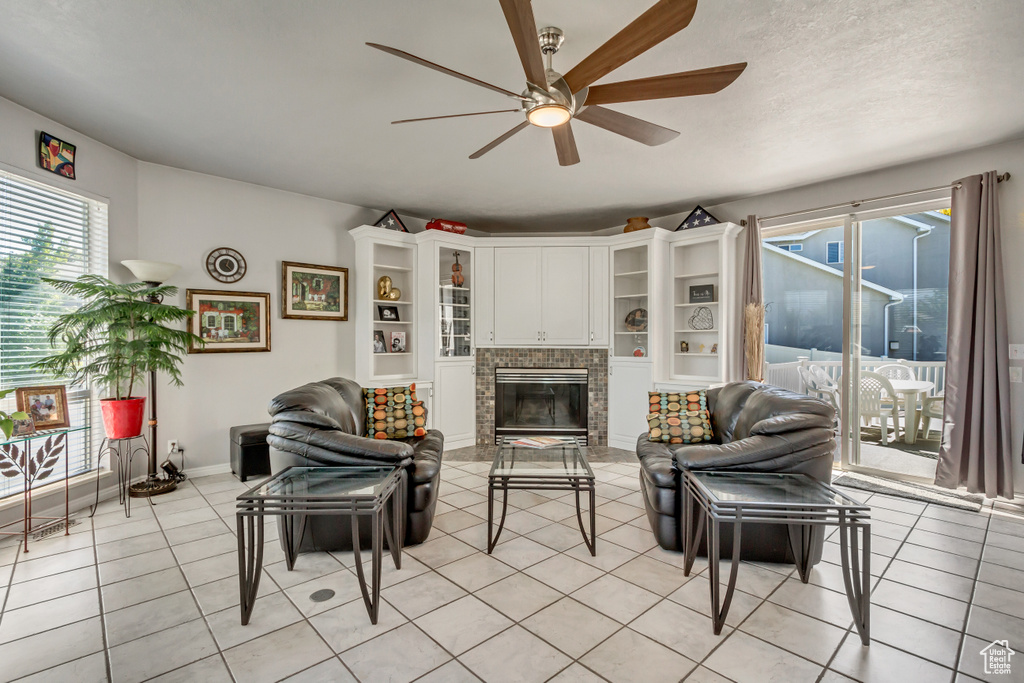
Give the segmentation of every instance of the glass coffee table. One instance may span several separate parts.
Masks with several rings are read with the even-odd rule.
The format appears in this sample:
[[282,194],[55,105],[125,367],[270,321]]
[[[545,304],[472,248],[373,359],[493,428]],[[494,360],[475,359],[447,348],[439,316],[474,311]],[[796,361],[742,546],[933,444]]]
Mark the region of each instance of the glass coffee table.
[[[595,480],[593,471],[586,458],[585,451],[576,437],[562,437],[560,445],[541,449],[517,446],[513,442],[522,437],[503,436],[488,476],[488,554],[493,551],[505,523],[509,490],[550,490],[575,492],[575,500],[577,521],[590,555],[596,555],[596,545]],[[503,493],[501,516],[496,531],[493,526],[494,493],[500,489]],[[589,494],[589,513],[590,531],[589,536],[584,527],[580,496],[581,492]]]
[[[853,618],[863,644],[869,645],[870,582],[870,507],[805,474],[783,473],[701,471],[684,470],[686,492],[683,523],[684,549],[684,575],[689,575],[706,526],[713,629],[716,635],[721,632],[733,596],[740,560],[741,534],[743,522],[785,524],[789,530],[789,542],[802,582],[807,584],[813,541],[812,528],[833,525],[839,528],[843,579]],[[723,522],[733,527],[732,559],[729,578],[724,598],[720,604],[719,563],[720,526]]]
[[[400,467],[290,467],[239,496],[236,511],[240,593],[241,625],[247,625],[257,596],[262,569],[264,541],[264,517],[283,516],[281,542],[289,572],[293,569],[305,529],[306,520],[309,515],[350,515],[354,556],[360,590],[372,624],[377,624],[383,544],[385,535],[396,568],[401,569],[401,543],[404,538],[405,502],[405,472]],[[362,565],[358,521],[363,516],[371,516],[371,586],[368,591]]]

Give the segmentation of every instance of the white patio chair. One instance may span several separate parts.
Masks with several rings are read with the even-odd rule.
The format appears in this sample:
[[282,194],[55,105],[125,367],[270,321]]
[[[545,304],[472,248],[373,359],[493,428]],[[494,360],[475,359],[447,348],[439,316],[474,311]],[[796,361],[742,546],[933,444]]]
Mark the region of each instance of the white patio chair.
[[932,419],[938,419],[941,423],[944,417],[944,392],[937,395],[925,398],[920,413],[920,423],[921,427],[920,434],[927,440],[930,429]]
[[814,377],[806,367],[802,366],[798,366],[797,371],[803,385],[805,393],[812,395],[816,395],[818,392],[818,385]]
[[821,366],[815,365],[810,365],[808,368],[816,380],[819,387],[827,387],[831,389],[838,390],[838,385]]
[[[894,435],[896,441],[900,439],[899,412],[894,390],[888,378],[876,372],[862,371],[860,375],[859,400],[859,413],[862,421],[866,427],[876,418],[880,420],[881,436],[881,443],[889,446],[888,435],[888,422],[892,418]],[[838,381],[842,383],[842,376]]]
[[887,364],[876,367],[874,372],[879,374],[889,379],[904,380],[912,381],[917,379],[912,369],[906,365],[898,364]]

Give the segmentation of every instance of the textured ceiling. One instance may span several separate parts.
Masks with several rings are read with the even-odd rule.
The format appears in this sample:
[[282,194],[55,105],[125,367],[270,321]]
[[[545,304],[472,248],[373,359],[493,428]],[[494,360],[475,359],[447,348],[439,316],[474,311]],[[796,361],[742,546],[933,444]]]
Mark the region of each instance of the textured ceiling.
[[[734,84],[716,95],[616,105],[609,107],[683,132],[667,145],[649,148],[578,121],[573,125],[582,163],[559,167],[549,132],[530,127],[474,162],[467,156],[523,119],[516,113],[390,126],[393,119],[507,108],[510,99],[371,49],[364,41],[385,43],[517,92],[525,80],[497,0],[390,0],[281,2],[277,0],[0,0],[0,94],[140,159],[368,207],[395,208],[402,214],[462,220],[481,230],[588,230],[619,225],[630,215],[663,215],[720,200],[800,185],[1014,138],[1024,134],[1024,6],[1020,0],[819,0],[701,0],[690,27],[602,79],[608,82],[744,61],[750,65]],[[537,26],[556,25],[567,33],[554,67],[563,73],[648,7],[654,0],[534,0]]]

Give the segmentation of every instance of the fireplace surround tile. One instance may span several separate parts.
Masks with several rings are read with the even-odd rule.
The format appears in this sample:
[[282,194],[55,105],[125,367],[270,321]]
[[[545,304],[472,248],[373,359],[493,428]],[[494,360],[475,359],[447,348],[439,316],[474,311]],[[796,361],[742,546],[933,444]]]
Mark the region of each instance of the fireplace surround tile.
[[607,445],[608,367],[608,351],[603,348],[478,348],[476,350],[476,385],[477,445],[494,444],[495,382],[495,367],[533,368],[588,368],[588,441],[590,445]]

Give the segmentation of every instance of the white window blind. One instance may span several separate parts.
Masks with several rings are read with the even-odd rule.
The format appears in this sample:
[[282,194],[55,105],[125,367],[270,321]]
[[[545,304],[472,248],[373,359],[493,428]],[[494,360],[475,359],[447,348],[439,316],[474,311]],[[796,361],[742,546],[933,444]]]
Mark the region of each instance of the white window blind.
[[[107,275],[107,203],[54,188],[0,169],[0,385],[3,389],[67,383],[65,379],[52,377],[31,368],[32,363],[52,352],[45,334],[57,315],[76,308],[80,303],[41,281],[43,277],[73,279],[85,273]],[[66,452],[71,476],[93,469],[100,428],[70,434]],[[68,387],[68,406],[72,426],[99,425],[98,401],[93,400],[89,387]],[[25,484],[19,477],[0,479],[0,497],[21,493]],[[65,475],[61,462],[46,481],[57,481]],[[15,397],[12,393],[4,402],[3,409],[11,412],[16,409]]]

